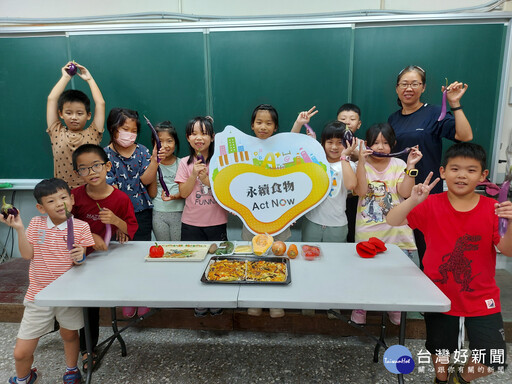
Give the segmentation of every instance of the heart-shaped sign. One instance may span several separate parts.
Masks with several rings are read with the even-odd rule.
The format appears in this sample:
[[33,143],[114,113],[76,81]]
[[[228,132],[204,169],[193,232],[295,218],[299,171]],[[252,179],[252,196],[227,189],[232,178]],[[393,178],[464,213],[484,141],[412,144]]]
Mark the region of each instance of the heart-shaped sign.
[[277,134],[265,140],[250,136],[231,126],[227,126],[224,131],[215,136],[215,151],[210,163],[210,180],[215,198],[224,208],[237,214],[253,233],[278,234],[304,214],[320,203],[328,195],[330,182],[330,172],[326,172],[327,162],[323,148],[317,141],[305,135],[290,133]]

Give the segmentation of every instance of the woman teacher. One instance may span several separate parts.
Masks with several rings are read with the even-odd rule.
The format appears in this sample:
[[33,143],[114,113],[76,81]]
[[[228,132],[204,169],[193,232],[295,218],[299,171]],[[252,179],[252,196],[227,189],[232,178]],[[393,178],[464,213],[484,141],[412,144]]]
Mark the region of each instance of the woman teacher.
[[[454,141],[470,141],[473,137],[471,126],[465,115],[460,101],[469,85],[456,81],[447,86],[447,99],[452,113],[447,113],[444,118],[438,121],[441,113],[441,106],[428,104],[421,101],[421,97],[426,88],[426,73],[421,67],[413,65],[404,68],[398,75],[396,85],[396,92],[398,96],[398,104],[401,108],[389,116],[388,122],[394,129],[397,141],[395,150],[400,151],[407,147],[418,145],[424,157],[417,165],[417,171],[416,182],[423,182],[430,171],[434,173],[433,180],[439,176],[439,169],[442,157],[442,137]],[[415,230],[415,237],[421,264],[425,248],[423,236],[419,231]],[[441,193],[443,189],[443,184],[439,182],[430,193]],[[443,85],[441,91],[446,90]]]

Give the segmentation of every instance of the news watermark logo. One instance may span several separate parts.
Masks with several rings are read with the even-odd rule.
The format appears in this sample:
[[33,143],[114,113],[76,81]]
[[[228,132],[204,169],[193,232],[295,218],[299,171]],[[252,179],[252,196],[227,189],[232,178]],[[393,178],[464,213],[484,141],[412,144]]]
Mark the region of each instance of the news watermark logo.
[[397,374],[409,374],[414,370],[415,364],[411,353],[407,347],[400,345],[393,345],[388,348],[384,353],[383,362],[386,369],[392,373]]

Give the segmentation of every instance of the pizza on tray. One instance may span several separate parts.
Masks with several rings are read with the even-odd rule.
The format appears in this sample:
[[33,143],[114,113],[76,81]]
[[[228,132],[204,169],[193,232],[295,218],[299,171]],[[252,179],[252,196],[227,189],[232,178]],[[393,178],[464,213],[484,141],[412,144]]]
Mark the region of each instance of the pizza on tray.
[[285,282],[287,278],[287,268],[285,262],[260,261],[236,260],[220,259],[211,262],[207,274],[207,280],[223,282],[238,281],[269,282]]

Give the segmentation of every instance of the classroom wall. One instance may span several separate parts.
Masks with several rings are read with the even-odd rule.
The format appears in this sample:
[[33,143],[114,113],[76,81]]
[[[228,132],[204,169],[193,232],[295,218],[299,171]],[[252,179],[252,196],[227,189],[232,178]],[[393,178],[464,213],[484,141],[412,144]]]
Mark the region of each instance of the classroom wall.
[[281,15],[338,12],[343,11],[380,10],[396,10],[427,11],[431,12],[477,6],[489,3],[489,0],[434,0],[424,1],[396,0],[317,0],[313,1],[299,0],[261,0],[257,1],[249,0],[148,0],[144,1],[136,0],[87,0],[87,6],[78,6],[68,0],[27,0],[23,1],[15,0],[1,0],[0,5],[0,17],[41,18],[75,17],[126,14],[148,12],[172,12],[186,14],[228,16]]

